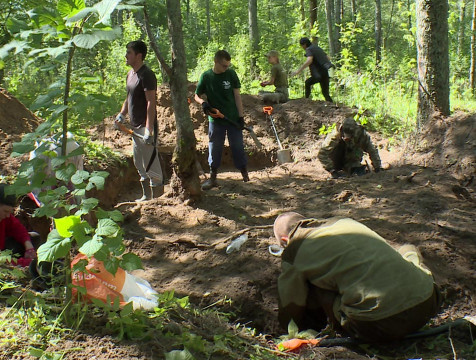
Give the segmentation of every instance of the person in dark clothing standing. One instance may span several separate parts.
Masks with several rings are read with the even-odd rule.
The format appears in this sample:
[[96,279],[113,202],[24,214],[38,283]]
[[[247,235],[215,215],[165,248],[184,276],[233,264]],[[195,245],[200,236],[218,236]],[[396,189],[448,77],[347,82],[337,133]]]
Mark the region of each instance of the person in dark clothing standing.
[[[231,64],[231,56],[226,50],[220,50],[215,53],[213,68],[206,71],[202,74],[197,85],[195,95],[195,99],[202,107],[209,120],[209,154],[208,161],[210,168],[210,178],[202,184],[202,190],[209,190],[214,187],[218,187],[217,178],[218,169],[220,165],[225,141],[225,136],[227,136],[235,167],[241,171],[244,182],[249,182],[249,178],[247,168],[247,159],[244,147],[243,136],[242,131],[245,125],[244,122],[243,107],[240,92],[241,84],[235,71],[230,68]],[[213,118],[214,108],[224,114],[225,118]]]
[[321,89],[326,101],[333,102],[333,101],[329,93],[329,74],[328,70],[334,66],[327,55],[322,48],[314,44],[312,44],[308,38],[305,37],[300,39],[300,45],[305,51],[306,61],[300,68],[291,74],[292,77],[300,73],[307,67],[310,69],[311,77],[305,81],[305,97],[309,99],[311,92],[311,87],[313,84],[320,83]]
[[127,91],[127,97],[124,102],[120,111],[116,118],[115,126],[119,130],[119,125],[125,121],[126,114],[128,114],[135,134],[139,136],[133,136],[133,160],[139,174],[143,193],[141,198],[136,201],[143,201],[160,196],[164,193],[163,178],[163,172],[155,148],[157,134],[154,134],[157,128],[156,102],[157,80],[154,72],[143,63],[147,53],[147,45],[142,41],[138,40],[127,43],[126,60],[127,64],[133,68],[128,72],[126,81]]

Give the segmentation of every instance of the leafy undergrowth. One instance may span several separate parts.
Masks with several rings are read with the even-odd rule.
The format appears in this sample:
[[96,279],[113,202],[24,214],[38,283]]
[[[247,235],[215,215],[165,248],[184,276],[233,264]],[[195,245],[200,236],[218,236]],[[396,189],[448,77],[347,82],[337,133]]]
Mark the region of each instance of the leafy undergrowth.
[[[231,323],[230,319],[236,315],[223,309],[233,309],[228,299],[200,309],[190,304],[188,297],[178,298],[171,292],[160,294],[157,307],[149,312],[133,309],[131,303],[120,309],[118,301],[108,306],[98,301],[93,304],[73,304],[67,319],[64,303],[64,287],[42,292],[34,291],[28,283],[26,272],[16,269],[2,270],[0,277],[0,296],[4,305],[0,310],[0,359],[87,359],[91,352],[84,354],[86,348],[93,346],[102,356],[92,358],[111,359],[129,358],[134,353],[138,359],[167,359],[171,360],[204,359],[276,359],[280,358],[323,359],[329,356],[348,359],[408,359],[412,358],[427,359],[473,359],[476,351],[476,342],[469,326],[458,327],[440,335],[417,340],[409,340],[387,346],[347,345],[354,348],[352,353],[340,345],[331,349],[305,346],[295,353],[286,353],[276,349],[275,344],[293,338],[309,339],[309,332],[298,333],[296,329],[288,329],[289,334],[276,339],[260,334],[245,326]],[[311,338],[326,335],[332,337],[336,335],[327,330],[325,334],[312,334]],[[134,351],[129,347],[137,347],[144,350]]]
[[[85,349],[81,346],[70,346],[71,342],[76,343],[78,339],[91,337],[95,339],[110,338],[115,347],[137,344],[155,355],[151,358],[180,359],[275,359],[279,352],[272,349],[265,337],[242,325],[231,325],[228,319],[233,314],[220,312],[215,306],[202,309],[198,309],[190,305],[187,297],[178,298],[169,292],[160,295],[157,307],[152,311],[133,310],[132,302],[121,308],[118,302],[108,305],[98,301],[93,304],[72,304],[68,320],[65,315],[61,289],[50,290],[40,293],[15,281],[21,273],[17,270],[4,273],[0,281],[1,289],[0,296],[5,304],[0,310],[0,358],[5,359],[28,358],[53,359],[79,359],[79,354]],[[101,352],[111,352],[106,358],[122,358],[112,355],[117,350],[104,348]],[[84,342],[84,346],[88,346],[88,342]]]

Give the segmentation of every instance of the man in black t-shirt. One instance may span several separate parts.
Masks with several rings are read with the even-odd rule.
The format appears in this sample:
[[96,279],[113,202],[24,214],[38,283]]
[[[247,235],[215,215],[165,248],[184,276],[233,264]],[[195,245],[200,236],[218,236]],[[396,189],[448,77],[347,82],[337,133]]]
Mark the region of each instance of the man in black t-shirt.
[[328,70],[334,66],[330,61],[326,53],[318,46],[311,43],[309,39],[304,37],[300,39],[300,45],[305,51],[306,61],[299,69],[291,74],[292,77],[302,72],[307,67],[309,67],[311,75],[312,76],[305,81],[305,97],[309,99],[311,91],[311,86],[316,83],[320,83],[321,89],[326,101],[333,102],[333,101],[329,94],[329,75]]
[[133,41],[127,44],[126,63],[133,68],[128,72],[126,81],[127,91],[127,97],[123,104],[120,112],[116,118],[116,127],[125,121],[125,115],[128,114],[134,133],[138,136],[133,136],[133,160],[139,174],[143,193],[141,198],[136,201],[144,201],[162,195],[164,191],[163,184],[163,175],[159,159],[156,153],[156,135],[153,131],[157,129],[156,118],[156,102],[157,80],[154,72],[143,63],[147,53],[147,47],[145,43],[140,41]]

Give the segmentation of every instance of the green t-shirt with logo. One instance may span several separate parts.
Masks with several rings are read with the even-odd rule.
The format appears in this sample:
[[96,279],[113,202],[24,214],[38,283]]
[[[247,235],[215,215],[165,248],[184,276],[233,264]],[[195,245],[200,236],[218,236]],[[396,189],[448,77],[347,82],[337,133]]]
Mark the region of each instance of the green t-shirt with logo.
[[[239,89],[241,86],[240,82],[236,73],[233,69],[228,69],[224,72],[220,74],[217,74],[211,69],[204,72],[199,79],[195,93],[200,96],[204,93],[207,97],[207,101],[211,107],[218,109],[222,113],[230,120],[236,122],[237,124],[239,115],[235,100],[233,89]],[[224,121],[219,119],[213,118],[209,116],[209,121],[220,123],[224,123]]]
[[288,86],[288,78],[286,73],[284,69],[280,63],[277,63],[272,66],[271,72],[271,76],[274,77],[274,86],[277,88],[287,88]]

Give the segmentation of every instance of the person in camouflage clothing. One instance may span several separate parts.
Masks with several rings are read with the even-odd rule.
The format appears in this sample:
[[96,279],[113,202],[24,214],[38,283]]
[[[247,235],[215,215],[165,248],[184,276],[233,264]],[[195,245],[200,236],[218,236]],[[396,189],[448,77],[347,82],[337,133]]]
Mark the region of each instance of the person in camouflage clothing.
[[330,172],[333,177],[339,177],[344,173],[348,175],[362,175],[366,173],[366,166],[361,164],[364,152],[369,154],[375,173],[381,170],[381,162],[377,148],[373,145],[370,137],[363,127],[355,122],[353,118],[346,118],[342,124],[336,124],[336,128],[328,134],[320,148],[318,155],[320,161],[325,169]]
[[284,249],[281,256],[281,273],[278,279],[278,319],[281,326],[286,329],[291,320],[302,330],[311,329],[318,331],[329,325],[336,331],[343,332],[357,339],[374,342],[396,341],[419,329],[438,313],[442,300],[440,292],[431,272],[424,264],[420,253],[414,245],[406,244],[395,250],[386,240],[366,226],[352,219],[336,217],[328,219],[307,218],[297,212],[286,212],[276,218],[273,228],[276,239]]

